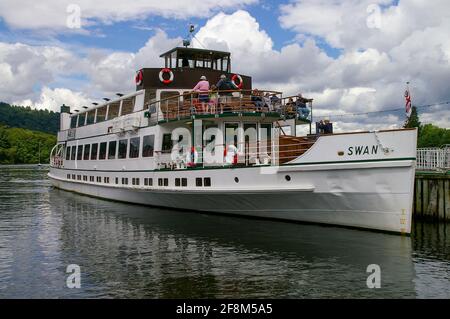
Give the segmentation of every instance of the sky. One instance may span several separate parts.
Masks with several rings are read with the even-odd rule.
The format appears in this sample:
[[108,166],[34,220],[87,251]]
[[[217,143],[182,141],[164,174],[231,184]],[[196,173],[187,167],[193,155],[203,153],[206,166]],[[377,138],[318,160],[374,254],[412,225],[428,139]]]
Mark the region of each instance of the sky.
[[[56,111],[64,103],[75,108],[112,96],[118,92],[124,93],[134,91],[134,72],[143,67],[162,67],[160,54],[180,44],[191,23],[196,26],[194,46],[229,51],[232,55],[233,72],[252,76],[254,88],[283,91],[285,96],[300,93],[314,99],[314,114],[318,119],[327,117],[335,123],[336,131],[399,128],[405,122],[404,100],[405,82],[409,81],[413,105],[417,105],[421,122],[450,128],[450,112],[449,103],[426,107],[420,106],[450,101],[450,2],[446,0],[289,0],[280,1],[260,0],[164,0],[95,0],[0,0],[0,101]],[[394,112],[375,112],[388,109],[402,109]]]

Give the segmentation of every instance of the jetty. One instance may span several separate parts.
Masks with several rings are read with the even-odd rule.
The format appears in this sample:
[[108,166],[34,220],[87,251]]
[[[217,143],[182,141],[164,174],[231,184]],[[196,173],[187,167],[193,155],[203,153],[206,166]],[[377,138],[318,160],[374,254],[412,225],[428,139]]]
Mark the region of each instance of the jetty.
[[413,210],[413,216],[415,219],[436,221],[450,221],[450,145],[445,145],[439,148],[419,148],[417,151],[417,162],[415,180]]

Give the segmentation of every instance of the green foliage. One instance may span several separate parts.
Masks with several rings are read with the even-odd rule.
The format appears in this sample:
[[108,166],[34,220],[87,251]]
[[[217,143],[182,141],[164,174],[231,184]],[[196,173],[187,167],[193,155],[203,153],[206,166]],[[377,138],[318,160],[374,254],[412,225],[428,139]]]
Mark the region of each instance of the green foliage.
[[417,109],[415,106],[412,106],[411,110],[411,114],[409,118],[406,121],[403,127],[406,128],[419,128],[420,131],[421,124],[419,120]]
[[20,128],[8,128],[10,127],[0,125],[0,164],[19,164],[48,163],[51,150],[56,143],[56,136],[46,133],[33,131]]
[[0,103],[0,124],[3,124],[12,127],[24,128],[32,130],[56,134],[59,128],[59,113],[46,110],[35,110],[28,107],[14,106],[1,102]]
[[446,144],[450,144],[450,129],[442,128],[429,124],[421,125],[416,107],[414,105],[411,110],[411,114],[409,118],[405,121],[404,128],[418,128],[418,148],[427,147],[439,147]]
[[446,144],[450,144],[450,129],[440,128],[431,124],[426,124],[420,128],[418,139],[418,148],[425,147],[439,147]]

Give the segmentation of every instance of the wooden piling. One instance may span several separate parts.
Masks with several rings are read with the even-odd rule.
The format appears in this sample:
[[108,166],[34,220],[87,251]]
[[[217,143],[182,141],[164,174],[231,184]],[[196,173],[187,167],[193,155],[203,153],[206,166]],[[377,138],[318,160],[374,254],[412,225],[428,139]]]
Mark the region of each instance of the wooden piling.
[[416,172],[414,194],[413,215],[415,219],[426,219],[436,221],[450,221],[450,172],[438,172],[434,173],[428,172]]

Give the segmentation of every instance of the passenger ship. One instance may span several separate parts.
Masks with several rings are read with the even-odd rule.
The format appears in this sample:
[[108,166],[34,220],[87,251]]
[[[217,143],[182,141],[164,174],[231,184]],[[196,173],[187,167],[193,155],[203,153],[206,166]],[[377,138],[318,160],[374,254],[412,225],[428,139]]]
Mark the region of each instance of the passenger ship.
[[[57,144],[51,152],[49,179],[56,188],[102,198],[132,203],[193,211],[240,215],[295,221],[337,225],[408,234],[411,230],[411,222],[417,133],[415,129],[404,129],[343,133],[321,132],[319,124],[312,133],[312,100],[307,100],[308,116],[302,117],[292,107],[291,99],[275,91],[254,91],[251,77],[231,72],[231,54],[226,52],[186,47],[175,48],[161,55],[165,62],[164,68],[143,68],[136,73],[136,91],[126,95],[118,94],[115,98],[73,111],[66,105],[61,106],[60,130],[57,137]],[[222,75],[226,75],[234,84],[236,89],[224,91],[210,91],[209,101],[201,102],[197,93],[191,90],[203,75],[214,85]],[[301,125],[309,126],[309,133],[299,137],[296,128]]]

